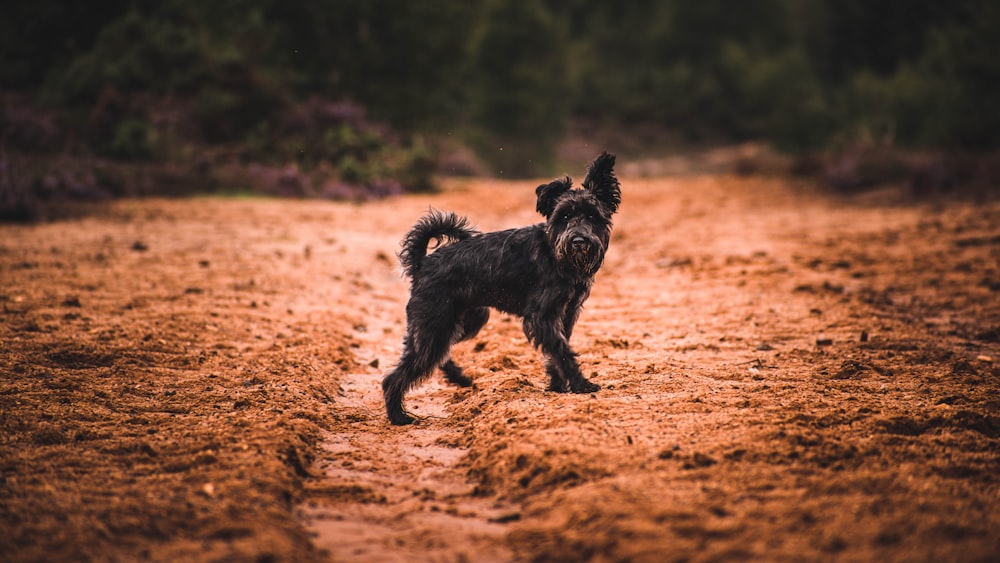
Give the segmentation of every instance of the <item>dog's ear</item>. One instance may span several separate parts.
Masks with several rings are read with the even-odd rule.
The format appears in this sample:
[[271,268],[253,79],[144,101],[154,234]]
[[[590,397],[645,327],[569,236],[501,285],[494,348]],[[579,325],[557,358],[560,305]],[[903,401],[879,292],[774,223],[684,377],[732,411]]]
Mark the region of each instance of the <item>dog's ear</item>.
[[621,201],[621,195],[619,181],[614,175],[615,155],[605,152],[596,158],[588,170],[587,175],[583,182],[583,187],[592,192],[599,201],[606,206],[610,213],[616,213]]
[[568,176],[561,179],[553,181],[547,184],[539,185],[536,189],[537,202],[536,205],[536,210],[547,219],[548,219],[554,210],[558,199],[563,194],[572,188],[572,180]]

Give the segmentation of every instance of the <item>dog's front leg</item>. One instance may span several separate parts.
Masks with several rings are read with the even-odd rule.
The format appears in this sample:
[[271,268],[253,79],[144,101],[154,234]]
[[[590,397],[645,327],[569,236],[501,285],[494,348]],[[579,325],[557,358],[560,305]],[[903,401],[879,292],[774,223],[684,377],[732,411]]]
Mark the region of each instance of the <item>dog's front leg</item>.
[[562,327],[563,327],[562,332],[568,344],[568,342],[571,337],[574,327],[579,317],[580,311],[580,303],[570,303],[567,307],[563,318]]
[[560,322],[546,321],[542,319],[525,318],[525,332],[534,345],[540,349],[546,359],[546,370],[551,379],[549,390],[560,392],[589,393],[599,390],[599,386],[586,379],[581,372],[576,359],[576,353],[571,349]]
[[574,327],[579,317],[584,301],[588,298],[590,291],[589,285],[583,285],[578,287],[575,293],[566,305],[562,323],[562,331],[567,341],[570,340]]

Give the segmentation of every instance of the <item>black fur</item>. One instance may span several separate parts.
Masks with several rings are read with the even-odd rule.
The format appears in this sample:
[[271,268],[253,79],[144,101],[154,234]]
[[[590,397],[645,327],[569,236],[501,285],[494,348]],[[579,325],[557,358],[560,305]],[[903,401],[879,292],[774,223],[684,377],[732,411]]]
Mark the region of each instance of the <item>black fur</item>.
[[400,260],[406,276],[412,279],[418,271],[421,263],[426,254],[427,247],[431,239],[435,239],[439,245],[447,238],[452,242],[463,240],[479,233],[469,228],[467,219],[459,217],[453,213],[443,213],[432,210],[428,215],[421,219],[407,235],[402,244],[403,248],[399,255]]
[[[546,222],[516,229],[482,234],[470,228],[465,218],[434,211],[422,218],[403,240],[400,258],[405,274],[412,279],[411,296],[406,308],[407,326],[401,357],[396,367],[381,382],[388,416],[391,422],[398,425],[414,422],[402,407],[405,393],[439,367],[450,382],[468,387],[472,382],[450,358],[451,345],[474,337],[488,320],[490,307],[522,317],[526,338],[544,354],[551,391],[585,393],[600,389],[582,375],[568,340],[610,242],[611,217],[621,203],[620,185],[614,174],[615,155],[604,153],[591,164],[581,189],[574,190],[568,177],[537,187],[537,210],[546,218]],[[447,238],[450,242],[427,256],[428,241]]]

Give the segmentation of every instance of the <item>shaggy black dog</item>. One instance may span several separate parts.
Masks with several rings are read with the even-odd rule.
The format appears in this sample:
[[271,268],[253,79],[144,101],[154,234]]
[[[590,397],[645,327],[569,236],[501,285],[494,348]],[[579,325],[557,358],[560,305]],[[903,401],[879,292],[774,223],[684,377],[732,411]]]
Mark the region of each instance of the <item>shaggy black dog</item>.
[[[619,183],[614,174],[615,155],[604,153],[591,164],[581,189],[574,190],[568,177],[537,187],[537,209],[546,222],[526,227],[483,234],[469,228],[467,219],[434,211],[419,221],[403,240],[400,258],[405,274],[412,279],[411,296],[406,309],[407,325],[401,357],[395,369],[384,377],[382,385],[388,417],[393,424],[404,425],[415,420],[403,410],[403,399],[406,392],[439,367],[450,382],[467,387],[472,383],[449,357],[452,344],[474,337],[489,319],[489,306],[523,318],[523,329],[529,341],[544,354],[552,391],[586,393],[600,389],[583,376],[568,341],[609,244],[612,215],[617,211],[621,199]],[[447,237],[449,243],[427,256],[427,246],[432,238],[440,242]]]

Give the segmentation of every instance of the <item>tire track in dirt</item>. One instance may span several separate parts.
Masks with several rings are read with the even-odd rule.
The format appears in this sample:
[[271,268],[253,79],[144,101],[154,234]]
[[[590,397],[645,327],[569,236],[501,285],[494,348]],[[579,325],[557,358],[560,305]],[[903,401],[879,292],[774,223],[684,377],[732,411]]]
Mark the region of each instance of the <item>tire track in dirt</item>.
[[[464,432],[450,412],[450,403],[469,393],[434,379],[415,391],[408,401],[409,408],[421,418],[418,424],[404,428],[390,427],[385,419],[380,383],[382,373],[371,365],[369,371],[340,377],[334,407],[341,424],[324,436],[321,455],[312,471],[320,476],[306,485],[306,504],[300,508],[301,517],[313,534],[316,547],[329,553],[334,560],[369,561],[413,561],[416,553],[424,560],[449,560],[506,561],[512,556],[505,544],[506,522],[521,517],[516,506],[475,495],[475,485],[458,465],[469,451],[463,444]],[[362,356],[390,357],[395,351],[385,344],[388,338],[367,338],[365,333],[357,335],[361,346],[355,351]]]
[[[374,204],[359,209],[355,216],[362,228],[338,230],[336,236],[348,250],[344,262],[350,266],[351,291],[332,300],[339,305],[354,304],[354,354],[365,370],[340,377],[331,410],[338,423],[324,438],[322,452],[312,468],[317,478],[306,484],[305,501],[299,508],[300,517],[314,536],[314,545],[336,560],[367,561],[460,560],[507,561],[512,555],[505,541],[506,523],[521,517],[517,506],[476,494],[474,483],[459,465],[468,453],[462,421],[451,412],[452,403],[463,400],[471,391],[448,385],[438,373],[408,396],[407,408],[421,418],[418,424],[404,428],[390,427],[385,417],[380,384],[384,372],[397,358],[404,325],[408,283],[401,276],[395,253],[409,222],[414,222],[427,208],[427,198],[410,197]],[[450,194],[460,212],[464,204],[463,190]],[[370,226],[385,221],[384,228]]]
[[410,407],[425,417],[418,425],[404,429],[386,429],[378,374],[351,374],[340,381],[338,416],[350,420],[350,432],[331,432],[325,437],[323,458],[313,468],[323,476],[306,487],[309,502],[300,512],[314,534],[316,547],[328,551],[334,560],[373,561],[450,560],[505,561],[512,557],[503,540],[506,533],[505,521],[520,517],[515,506],[474,495],[475,486],[456,465],[469,451],[461,445],[462,431],[449,422],[447,404],[451,391],[436,382],[413,394]]

